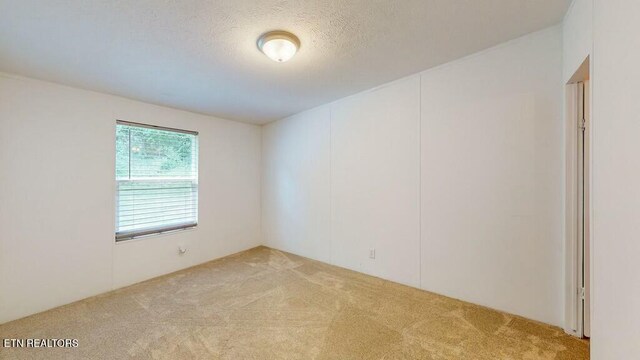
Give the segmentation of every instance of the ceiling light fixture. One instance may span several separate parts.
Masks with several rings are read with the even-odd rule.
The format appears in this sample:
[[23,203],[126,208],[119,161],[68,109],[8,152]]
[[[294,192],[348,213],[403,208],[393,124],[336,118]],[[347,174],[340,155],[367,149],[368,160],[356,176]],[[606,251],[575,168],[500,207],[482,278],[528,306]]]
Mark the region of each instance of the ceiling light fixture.
[[260,36],[257,42],[258,48],[267,56],[273,60],[279,62],[285,62],[291,59],[296,53],[300,45],[299,39],[294,35],[288,32],[279,30],[268,32]]

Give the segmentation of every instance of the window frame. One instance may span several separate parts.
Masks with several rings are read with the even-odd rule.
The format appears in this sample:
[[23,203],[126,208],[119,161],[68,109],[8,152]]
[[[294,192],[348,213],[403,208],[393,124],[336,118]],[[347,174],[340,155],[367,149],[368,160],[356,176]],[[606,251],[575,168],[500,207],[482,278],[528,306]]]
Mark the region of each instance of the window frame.
[[[119,183],[124,180],[118,180],[117,175],[114,176],[115,190],[115,212],[116,220],[114,224],[115,240],[116,243],[139,238],[197,228],[198,224],[199,216],[197,215],[195,221],[187,223],[171,225],[143,230],[131,230],[120,232],[117,231],[117,218],[119,215],[119,209],[118,205],[119,199]],[[199,176],[199,132],[190,130],[174,128],[150,124],[141,123],[118,119],[116,119],[116,126],[121,125],[145,128],[187,134],[192,135],[196,137],[196,151],[197,163],[196,180]],[[197,209],[195,214],[199,214],[199,181],[195,181],[196,193],[196,203]],[[114,159],[114,171],[117,167],[117,159]],[[114,153],[117,153],[117,143],[116,146]]]

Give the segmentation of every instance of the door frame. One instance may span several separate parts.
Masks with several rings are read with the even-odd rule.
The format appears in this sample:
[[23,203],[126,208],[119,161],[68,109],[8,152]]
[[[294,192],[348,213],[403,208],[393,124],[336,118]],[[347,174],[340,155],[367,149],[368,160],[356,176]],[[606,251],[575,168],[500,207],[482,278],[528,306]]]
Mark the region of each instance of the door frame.
[[[590,202],[592,177],[591,164],[591,146],[592,130],[590,116],[591,112],[590,67],[588,56],[583,63],[566,85],[565,90],[566,177],[565,220],[565,332],[580,338],[590,335],[591,296],[591,271],[592,267],[591,244],[591,229],[592,207]],[[583,127],[581,119],[585,119]],[[585,99],[583,104],[580,99]]]

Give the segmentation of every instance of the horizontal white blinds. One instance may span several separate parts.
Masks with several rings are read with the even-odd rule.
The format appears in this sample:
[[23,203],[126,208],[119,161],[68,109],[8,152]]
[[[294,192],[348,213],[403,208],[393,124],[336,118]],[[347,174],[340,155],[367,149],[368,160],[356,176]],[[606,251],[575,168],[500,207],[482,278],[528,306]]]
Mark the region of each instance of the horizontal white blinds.
[[122,240],[149,234],[193,226],[197,225],[198,209],[198,152],[197,133],[118,122],[116,132],[116,179],[117,187],[116,216],[116,240]]

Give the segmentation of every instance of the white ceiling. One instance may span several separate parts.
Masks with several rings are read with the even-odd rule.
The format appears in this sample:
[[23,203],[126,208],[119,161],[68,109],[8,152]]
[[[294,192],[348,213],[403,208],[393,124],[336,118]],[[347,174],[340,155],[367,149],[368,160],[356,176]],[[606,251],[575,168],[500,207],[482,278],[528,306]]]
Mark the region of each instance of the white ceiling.
[[[251,123],[266,123],[452,60],[560,22],[571,0],[275,0],[0,0],[0,71],[29,76],[154,103]],[[298,55],[288,63],[275,63],[256,49],[256,40],[262,32],[283,28],[294,33],[300,38],[302,45]]]

